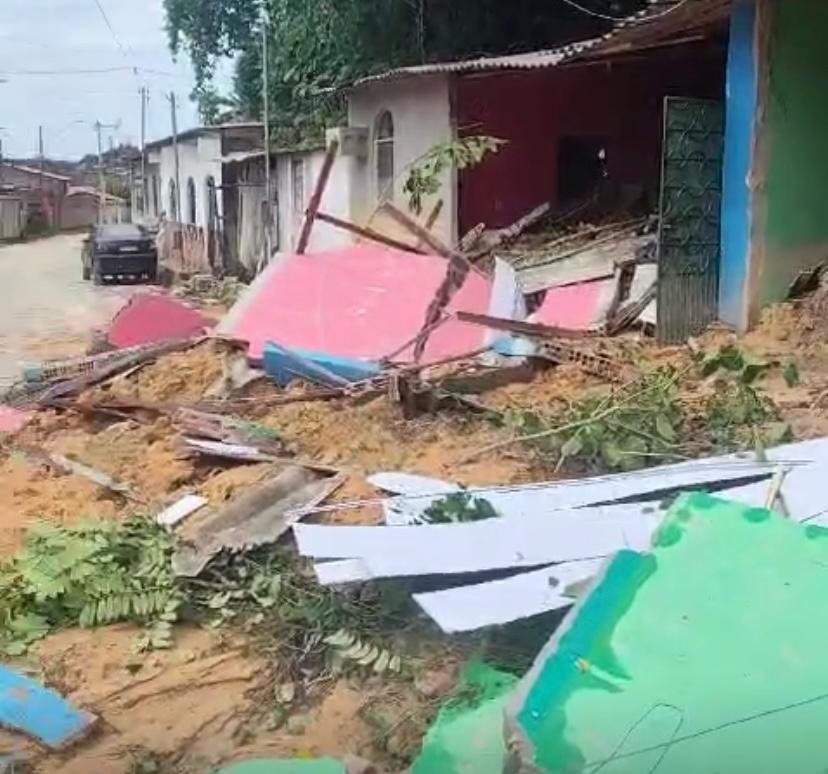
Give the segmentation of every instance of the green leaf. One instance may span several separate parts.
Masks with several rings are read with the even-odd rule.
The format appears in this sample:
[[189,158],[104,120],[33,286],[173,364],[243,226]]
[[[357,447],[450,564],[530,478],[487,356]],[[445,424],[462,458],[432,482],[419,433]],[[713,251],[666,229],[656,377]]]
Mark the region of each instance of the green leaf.
[[797,365],[792,361],[785,366],[783,372],[783,376],[788,387],[791,388],[798,386],[800,383],[800,374]]

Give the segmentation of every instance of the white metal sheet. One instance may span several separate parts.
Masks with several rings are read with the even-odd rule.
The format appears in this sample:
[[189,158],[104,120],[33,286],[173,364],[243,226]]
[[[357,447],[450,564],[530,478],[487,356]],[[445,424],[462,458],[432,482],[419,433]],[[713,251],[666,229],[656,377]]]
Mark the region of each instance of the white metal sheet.
[[587,580],[597,572],[604,559],[568,563],[523,573],[504,579],[439,591],[415,594],[414,599],[445,633],[470,631],[492,625],[499,625],[569,606],[575,601],[567,593],[567,588],[572,584]]

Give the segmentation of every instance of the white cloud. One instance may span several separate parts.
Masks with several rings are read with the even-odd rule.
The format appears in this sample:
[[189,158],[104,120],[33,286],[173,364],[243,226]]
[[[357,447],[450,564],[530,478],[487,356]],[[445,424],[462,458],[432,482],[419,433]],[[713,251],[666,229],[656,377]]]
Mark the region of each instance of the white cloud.
[[[94,120],[111,123],[121,120],[121,129],[114,133],[114,141],[138,141],[140,134],[140,105],[138,90],[144,83],[151,90],[147,132],[150,138],[169,135],[169,107],[164,95],[174,89],[180,101],[179,124],[183,129],[197,122],[196,108],[187,99],[193,85],[192,72],[185,57],[176,63],[169,52],[161,0],[101,0],[117,36],[127,53],[122,54],[93,0],[2,0],[3,18],[0,24],[0,76],[8,81],[0,85],[0,122],[5,154],[19,156],[36,153],[38,125],[44,125],[47,156],[75,159],[95,149]],[[13,73],[22,70],[65,70],[120,68],[136,67],[165,72],[170,75],[134,74],[128,70],[103,74],[33,76]]]

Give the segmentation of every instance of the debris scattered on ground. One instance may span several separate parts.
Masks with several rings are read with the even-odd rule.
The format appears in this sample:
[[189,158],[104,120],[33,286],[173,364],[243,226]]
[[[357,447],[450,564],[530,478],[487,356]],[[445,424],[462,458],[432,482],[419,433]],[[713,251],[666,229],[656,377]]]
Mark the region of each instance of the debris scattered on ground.
[[[658,767],[671,771],[695,771],[701,759],[718,760],[721,771],[734,772],[791,767],[800,771],[813,770],[824,757],[825,742],[812,732],[822,715],[822,631],[813,621],[825,605],[820,564],[827,558],[823,530],[797,525],[769,511],[741,506],[700,493],[680,497],[664,522],[649,552],[620,551],[607,565],[551,639],[511,700],[507,715],[510,753],[515,767],[553,771],[577,768],[587,761],[610,766],[623,759],[630,771]],[[727,701],[711,704],[710,694],[723,680],[728,686]],[[785,674],[769,695],[762,675]],[[761,598],[761,615],[754,613]]]
[[54,749],[65,748],[83,739],[93,728],[96,718],[87,712],[79,711],[53,691],[47,689],[30,679],[4,666],[0,666],[0,724],[5,728],[20,731]]
[[[756,331],[742,338],[715,328],[683,347],[662,348],[636,331],[654,325],[655,239],[649,221],[636,219],[561,226],[544,207],[498,235],[474,228],[459,253],[442,244],[446,258],[371,247],[277,260],[241,296],[219,327],[231,338],[180,339],[30,367],[6,399],[17,408],[0,444],[0,645],[10,659],[25,657],[39,680],[79,709],[101,717],[100,732],[56,753],[12,733],[10,744],[35,771],[113,770],[197,773],[235,766],[346,766],[354,754],[386,771],[501,771],[505,756],[536,765],[535,749],[570,756],[545,723],[512,713],[512,736],[500,734],[504,704],[521,694],[513,688],[565,615],[579,621],[616,561],[680,548],[698,532],[712,547],[698,566],[744,567],[743,551],[718,551],[701,515],[684,522],[665,512],[682,490],[708,490],[745,506],[756,533],[783,512],[791,529],[814,536],[827,520],[822,484],[828,453],[828,389],[824,289],[772,309]],[[597,762],[669,741],[675,718],[612,707],[613,723],[637,726],[633,736],[583,742]],[[236,284],[202,277],[190,282],[188,296],[225,303]],[[589,657],[570,678],[613,682],[615,666]],[[465,255],[497,255],[492,286]],[[622,701],[625,692],[587,696],[602,713],[601,701]],[[340,280],[321,284],[318,273],[330,268]],[[683,621],[686,643],[697,630]]]

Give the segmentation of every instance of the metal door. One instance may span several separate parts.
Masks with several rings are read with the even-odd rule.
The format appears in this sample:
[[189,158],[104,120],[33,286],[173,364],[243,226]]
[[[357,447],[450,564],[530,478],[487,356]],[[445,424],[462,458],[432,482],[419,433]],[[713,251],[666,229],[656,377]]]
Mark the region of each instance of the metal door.
[[720,215],[722,179],[724,110],[722,103],[706,100],[669,97],[665,98],[660,210],[657,328],[658,339],[668,343],[678,343],[699,332],[716,318],[720,251]]

